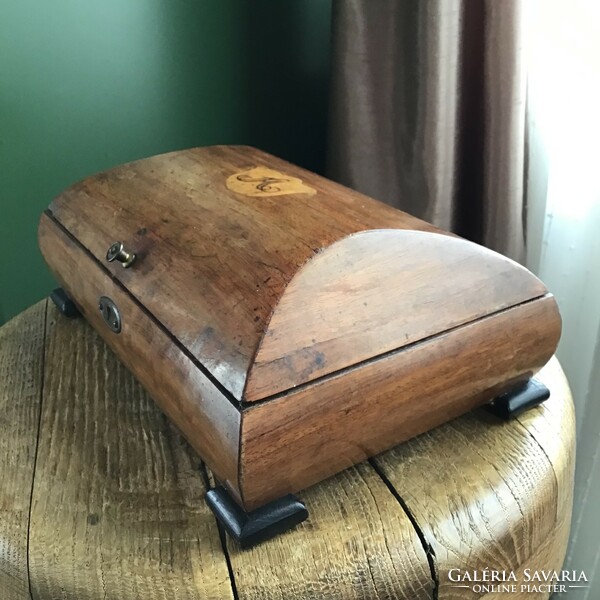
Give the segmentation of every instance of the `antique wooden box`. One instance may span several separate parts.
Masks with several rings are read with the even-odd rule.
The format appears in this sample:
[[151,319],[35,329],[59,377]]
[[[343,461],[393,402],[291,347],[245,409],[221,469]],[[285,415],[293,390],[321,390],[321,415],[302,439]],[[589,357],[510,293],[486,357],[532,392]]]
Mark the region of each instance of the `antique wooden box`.
[[253,148],[220,146],[175,152],[126,164],[83,180],[62,193],[41,217],[38,237],[45,260],[75,306],[99,332],[210,467],[223,488],[210,504],[236,537],[252,541],[273,533],[258,532],[268,522],[289,524],[307,516],[303,506],[286,496],[497,397],[508,401],[532,391],[529,379],[554,354],[562,325],[555,301],[538,279],[515,262],[351,190]]

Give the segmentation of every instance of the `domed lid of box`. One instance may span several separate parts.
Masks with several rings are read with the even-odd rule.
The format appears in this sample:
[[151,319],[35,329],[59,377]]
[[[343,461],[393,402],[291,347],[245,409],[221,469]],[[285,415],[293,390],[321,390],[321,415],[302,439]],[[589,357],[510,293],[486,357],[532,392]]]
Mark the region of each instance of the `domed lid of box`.
[[[215,384],[234,402],[252,402],[271,398],[321,378],[339,376],[368,362],[509,308],[545,295],[548,291],[540,281],[517,263],[333,182],[252,148],[219,146],[181,151],[136,161],[85,179],[69,188],[54,201],[47,213],[96,259],[98,265],[117,281]],[[137,256],[129,269],[106,259],[107,249],[117,240]]]

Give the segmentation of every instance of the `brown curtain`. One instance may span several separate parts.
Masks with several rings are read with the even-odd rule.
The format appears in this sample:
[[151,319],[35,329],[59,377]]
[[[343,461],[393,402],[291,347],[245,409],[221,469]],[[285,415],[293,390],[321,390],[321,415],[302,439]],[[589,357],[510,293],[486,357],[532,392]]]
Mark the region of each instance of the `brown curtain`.
[[349,186],[521,261],[524,257],[525,108],[526,92],[522,45],[523,28],[522,3],[517,0],[334,0],[331,107],[327,175]]

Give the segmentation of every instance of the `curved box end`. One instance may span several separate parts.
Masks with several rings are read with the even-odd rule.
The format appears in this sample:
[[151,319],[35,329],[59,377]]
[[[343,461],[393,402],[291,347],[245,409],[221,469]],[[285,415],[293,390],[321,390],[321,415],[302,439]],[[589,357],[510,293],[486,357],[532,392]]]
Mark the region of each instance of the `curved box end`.
[[547,290],[541,281],[519,264],[497,253],[458,237],[423,231],[386,229],[365,231],[348,236],[321,251],[299,270],[287,287],[273,313],[257,352],[247,380],[244,399],[248,402],[260,400],[429,338],[546,295]]
[[251,405],[243,412],[240,463],[240,485],[246,508],[250,509],[288,493],[293,493],[486,403],[536,373],[553,355],[560,337],[561,322],[555,300],[551,295],[545,295],[435,336],[345,371],[343,375],[327,377],[271,400]]

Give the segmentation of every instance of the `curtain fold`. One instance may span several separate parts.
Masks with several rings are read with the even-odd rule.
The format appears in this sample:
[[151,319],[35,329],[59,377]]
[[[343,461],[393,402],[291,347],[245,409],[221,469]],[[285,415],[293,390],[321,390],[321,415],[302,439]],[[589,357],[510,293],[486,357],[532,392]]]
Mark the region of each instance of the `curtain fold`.
[[524,260],[525,107],[526,103],[525,73],[522,62],[522,6],[519,0],[334,0],[332,27],[332,79],[327,172],[330,177],[367,194],[519,260]]

